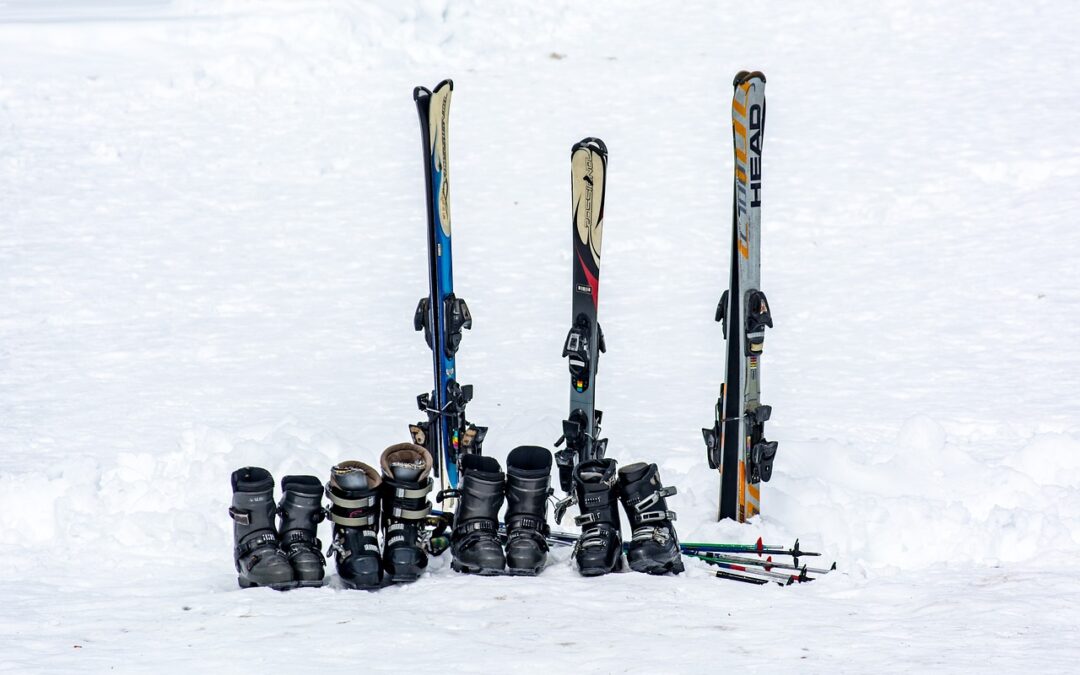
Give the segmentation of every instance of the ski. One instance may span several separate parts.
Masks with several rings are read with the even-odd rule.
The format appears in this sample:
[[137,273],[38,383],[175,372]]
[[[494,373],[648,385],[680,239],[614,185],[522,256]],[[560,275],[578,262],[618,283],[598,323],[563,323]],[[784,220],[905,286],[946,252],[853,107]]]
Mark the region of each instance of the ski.
[[597,321],[601,245],[602,239],[608,149],[600,139],[590,137],[577,142],[571,150],[572,187],[572,304],[571,327],[564,343],[562,356],[568,358],[570,375],[570,414],[563,424],[563,435],[555,442],[556,448],[564,443],[566,447],[555,453],[562,491],[571,493],[573,468],[581,461],[604,458],[607,440],[599,438],[602,412],[595,409],[595,381],[599,354],[606,351],[603,333]]
[[760,403],[760,359],[763,349],[764,329],[773,325],[768,302],[760,287],[760,218],[762,150],[765,116],[765,78],[762,73],[741,71],[733,81],[732,117],[735,166],[729,289],[722,294],[714,319],[721,323],[726,343],[725,378],[715,409],[714,426],[703,430],[710,469],[719,469],[721,480],[719,497],[718,520],[729,518],[743,523],[760,512],[760,483],[770,480],[778,443],[765,440],[763,433],[764,423],[770,419],[771,407]]
[[456,353],[462,338],[462,330],[471,328],[472,318],[465,301],[455,296],[453,284],[449,188],[448,116],[453,84],[448,78],[431,90],[417,86],[413,93],[419,116],[425,170],[429,296],[420,299],[414,315],[414,329],[424,332],[425,340],[432,352],[434,382],[432,391],[417,396],[418,409],[427,414],[427,419],[409,426],[413,441],[429,450],[443,491],[457,487],[457,464],[461,453],[480,453],[487,429],[469,423],[465,416],[465,406],[473,398],[472,386],[458,384],[456,368]]

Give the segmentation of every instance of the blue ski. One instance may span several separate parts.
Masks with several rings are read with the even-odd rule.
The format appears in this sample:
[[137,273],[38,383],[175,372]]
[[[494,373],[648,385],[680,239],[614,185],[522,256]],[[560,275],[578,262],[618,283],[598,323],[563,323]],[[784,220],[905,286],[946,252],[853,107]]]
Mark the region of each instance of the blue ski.
[[444,80],[432,90],[416,86],[414,95],[420,122],[424,156],[427,209],[427,235],[429,270],[429,297],[421,298],[414,316],[414,328],[423,331],[433,356],[434,390],[429,394],[421,394],[417,399],[419,407],[429,418],[409,427],[415,443],[425,447],[431,453],[442,490],[457,488],[458,477],[457,464],[461,453],[479,453],[487,429],[466,422],[465,405],[472,399],[472,386],[458,384],[455,358],[462,336],[462,330],[471,328],[471,315],[464,300],[455,296],[453,285],[450,209],[449,196],[448,117],[453,84],[451,80]]

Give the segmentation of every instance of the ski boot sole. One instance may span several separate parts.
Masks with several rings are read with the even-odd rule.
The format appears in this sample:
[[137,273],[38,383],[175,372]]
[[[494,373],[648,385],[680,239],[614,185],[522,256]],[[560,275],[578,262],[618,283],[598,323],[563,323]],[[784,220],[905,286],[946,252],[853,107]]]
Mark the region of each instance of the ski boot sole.
[[412,583],[416,581],[420,578],[421,574],[399,574],[397,575],[387,575],[386,579],[390,584],[407,583]]
[[339,576],[340,584],[347,590],[376,590],[384,586],[384,582],[381,580],[366,583],[353,580],[348,580]]
[[325,578],[318,580],[303,580],[294,582],[297,588],[318,588],[324,586],[327,582]]
[[636,564],[631,563],[630,567],[633,571],[653,575],[678,574],[684,572],[685,568],[681,558],[661,565],[651,564]]
[[281,582],[269,584],[261,584],[245,579],[242,577],[238,577],[238,583],[240,587],[244,589],[253,588],[261,588],[263,587],[270,588],[277,591],[286,591],[294,589],[298,587],[298,582],[294,580],[286,582]]
[[460,564],[456,561],[452,561],[451,566],[454,571],[465,574],[469,574],[483,576],[499,576],[506,573],[505,568],[487,568],[476,566],[472,566]]
[[545,568],[544,564],[535,568],[517,568],[507,567],[506,574],[510,576],[538,576]]

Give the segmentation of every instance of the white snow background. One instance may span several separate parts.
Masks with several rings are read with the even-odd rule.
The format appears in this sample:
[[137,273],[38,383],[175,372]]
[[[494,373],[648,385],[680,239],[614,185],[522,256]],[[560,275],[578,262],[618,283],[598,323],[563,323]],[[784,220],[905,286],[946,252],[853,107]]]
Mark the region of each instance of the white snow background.
[[[920,3],[318,2],[1,1],[0,13],[0,670],[7,672],[741,672],[1069,672],[1080,657],[1080,359],[1078,10],[1067,2]],[[841,568],[811,585],[752,587],[716,579],[699,563],[679,577],[579,577],[562,550],[539,578],[470,578],[452,572],[444,555],[418,583],[365,594],[328,587],[282,593],[237,588],[231,555],[229,472],[245,464],[324,477],[337,460],[373,461],[418,418],[414,396],[430,387],[430,353],[410,323],[417,298],[426,294],[423,181],[413,86],[455,78],[450,130],[456,288],[475,314],[459,354],[460,380],[476,385],[469,417],[492,428],[484,450],[501,461],[516,444],[552,444],[566,412],[568,375],[559,351],[570,319],[569,146],[584,135],[602,136],[610,150],[600,317],[608,340],[597,387],[613,458],[659,462],[683,540],[801,542]],[[762,487],[764,516],[749,525],[714,522],[719,477],[707,467],[699,428],[709,424],[723,374],[721,329],[711,318],[727,279],[731,192],[730,78],[745,67],[768,75],[763,204],[763,281],[775,318],[763,360],[763,400],[775,409],[767,434],[780,444],[773,480]]]

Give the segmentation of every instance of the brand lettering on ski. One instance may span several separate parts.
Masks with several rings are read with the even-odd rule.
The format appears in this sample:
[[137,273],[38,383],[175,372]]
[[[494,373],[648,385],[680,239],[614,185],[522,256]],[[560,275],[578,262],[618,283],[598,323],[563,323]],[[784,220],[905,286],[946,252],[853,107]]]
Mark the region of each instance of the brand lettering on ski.
[[760,207],[761,157],[763,129],[763,107],[758,104],[752,104],[749,110],[749,126],[751,133],[749,140],[749,146],[751,153],[749,157],[749,187],[751,194],[750,207]]
[[602,198],[602,194],[596,194],[595,185],[597,180],[603,181],[602,162],[600,166],[600,177],[596,175],[595,153],[586,147],[577,151],[572,161],[581,168],[574,173],[581,177],[574,186],[575,197],[574,212],[574,219],[579,240],[589,249],[595,267],[599,266],[602,224],[595,219],[602,218],[602,213],[598,213],[598,200]]

